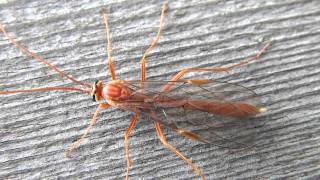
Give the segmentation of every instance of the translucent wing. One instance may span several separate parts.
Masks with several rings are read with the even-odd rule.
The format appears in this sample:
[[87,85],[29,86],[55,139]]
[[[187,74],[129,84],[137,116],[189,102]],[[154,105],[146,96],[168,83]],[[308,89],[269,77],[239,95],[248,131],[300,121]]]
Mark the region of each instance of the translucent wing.
[[[245,101],[249,103],[258,104],[260,103],[259,100],[260,97],[252,90],[238,84],[227,82],[215,80],[188,80],[184,81],[178,81],[174,82],[170,81],[147,81],[143,83],[143,88],[141,88],[141,81],[124,81],[123,83],[128,87],[132,89],[136,92],[140,92],[151,97],[160,94],[169,98],[186,97],[190,99],[205,100],[213,101],[228,102]],[[162,92],[163,87],[168,84],[172,84],[170,91],[166,92]]]
[[[253,107],[258,109],[259,105],[259,96],[253,91],[241,85],[213,80],[190,80],[186,81],[179,81],[175,82],[165,81],[147,81],[142,84],[138,81],[126,81],[122,83],[134,92],[132,96],[139,94],[143,94],[146,98],[141,99],[133,98],[124,101],[129,109],[137,109],[150,119],[160,121],[163,126],[190,139],[196,140],[228,148],[244,148],[250,146],[253,142],[255,122],[251,119],[246,120],[237,118],[233,113],[238,114],[243,110],[239,105],[240,103],[244,104],[248,104]],[[206,111],[207,106],[216,106],[213,112]],[[168,84],[171,86],[170,91],[163,91]],[[201,102],[189,108],[189,103]],[[229,111],[226,111],[226,106]]]

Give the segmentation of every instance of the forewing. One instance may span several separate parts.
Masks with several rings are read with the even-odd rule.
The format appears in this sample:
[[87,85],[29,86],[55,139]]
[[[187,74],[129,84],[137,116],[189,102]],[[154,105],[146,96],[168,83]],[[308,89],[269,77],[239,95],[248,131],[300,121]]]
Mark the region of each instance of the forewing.
[[[128,81],[122,82],[127,86],[134,90],[134,91],[141,92],[149,96],[159,95],[160,94],[167,97],[171,98],[184,97],[195,99],[200,99],[212,101],[228,102],[241,101],[252,102],[260,98],[254,91],[239,84],[232,83],[223,81],[213,80],[183,80],[181,81],[147,81],[142,83],[139,81]],[[172,85],[169,91],[163,91],[163,87],[168,84]]]
[[[141,87],[141,82],[137,81],[131,81],[125,82],[127,86],[134,90],[134,92],[143,93],[155,101],[149,101],[152,105],[150,109],[147,109],[138,102],[132,102],[131,106],[140,110],[140,112],[148,116],[150,119],[160,121],[163,126],[171,130],[188,138],[219,146],[233,149],[246,148],[251,146],[254,142],[253,138],[255,137],[256,127],[259,123],[252,119],[235,119],[218,116],[214,114],[196,110],[188,110],[182,107],[166,107],[158,103],[155,97],[162,96],[173,100],[181,98],[197,100],[203,100],[215,102],[220,102],[233,104],[233,102],[246,102],[254,105],[258,105],[260,97],[253,91],[240,85],[227,82],[223,82],[214,80],[198,81],[196,80],[192,81],[188,81],[179,81],[175,82],[165,81],[146,81]],[[167,92],[162,91],[164,86],[169,83],[172,84],[171,90]],[[156,118],[151,115],[151,113],[156,113]]]

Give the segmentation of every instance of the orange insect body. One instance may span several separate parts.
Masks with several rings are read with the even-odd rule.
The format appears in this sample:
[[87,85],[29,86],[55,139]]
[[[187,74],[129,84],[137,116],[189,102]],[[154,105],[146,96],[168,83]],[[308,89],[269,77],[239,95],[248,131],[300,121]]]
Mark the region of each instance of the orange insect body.
[[66,78],[75,83],[82,86],[84,89],[69,87],[53,87],[22,90],[0,91],[0,94],[28,93],[33,92],[58,91],[76,91],[92,95],[93,101],[98,101],[99,105],[93,116],[86,130],[78,140],[74,142],[66,153],[66,157],[70,157],[73,152],[81,143],[88,134],[96,122],[99,110],[108,108],[112,106],[120,108],[134,112],[134,115],[124,137],[124,144],[127,163],[127,168],[126,179],[128,179],[131,163],[128,140],[138,118],[139,114],[148,114],[153,120],[157,134],[163,145],[173,152],[189,165],[203,180],[205,176],[201,170],[192,163],[192,161],[167,142],[166,138],[161,127],[163,125],[181,135],[190,139],[204,142],[208,142],[206,138],[187,129],[169,125],[162,122],[159,116],[159,108],[166,116],[165,108],[178,108],[186,110],[195,110],[209,113],[224,117],[237,118],[245,118],[252,117],[258,114],[266,111],[266,109],[257,107],[244,101],[223,101],[208,99],[201,99],[185,96],[174,96],[168,93],[174,91],[173,88],[177,83],[189,84],[187,85],[198,87],[209,84],[212,81],[202,79],[180,80],[184,75],[190,72],[227,72],[239,66],[249,63],[258,59],[266,50],[270,45],[270,43],[264,46],[262,50],[255,56],[231,66],[211,68],[188,68],[184,69],[178,73],[169,81],[164,83],[157,93],[145,93],[149,90],[144,86],[148,84],[145,73],[145,62],[150,52],[156,45],[159,39],[163,25],[164,13],[167,8],[167,3],[163,3],[160,19],[160,26],[156,37],[151,45],[144,54],[141,60],[141,80],[135,86],[139,86],[139,88],[134,88],[128,85],[134,85],[129,81],[117,80],[114,66],[112,62],[111,51],[111,44],[110,33],[107,14],[103,12],[103,16],[106,27],[107,35],[107,43],[108,65],[110,72],[112,81],[103,85],[102,81],[98,81],[91,85],[81,82],[66,74],[37,54],[32,52],[22,45],[16,42],[15,38],[9,35],[6,31],[3,25],[0,24],[0,30],[9,40],[13,44],[24,53],[34,58],[38,61],[46,65],[53,70],[59,73],[62,77]]
[[[151,97],[144,94],[140,92],[136,92],[123,84],[122,81],[113,81],[110,83],[106,84],[103,88],[99,87],[101,91],[96,93],[100,94],[110,105],[121,107],[129,107],[131,103],[123,104],[124,101],[133,102],[131,101],[138,102],[141,109],[150,109],[155,104],[157,104],[157,107],[162,106],[168,108],[168,107],[177,108],[182,108],[190,110],[197,110],[206,112],[221,116],[235,118],[245,118],[252,117],[260,113],[265,112],[265,108],[259,108],[253,105],[243,102],[234,102],[230,103],[206,101],[207,100],[198,100],[190,99],[186,97],[174,98],[170,98],[162,96]],[[100,97],[97,98],[100,99]]]

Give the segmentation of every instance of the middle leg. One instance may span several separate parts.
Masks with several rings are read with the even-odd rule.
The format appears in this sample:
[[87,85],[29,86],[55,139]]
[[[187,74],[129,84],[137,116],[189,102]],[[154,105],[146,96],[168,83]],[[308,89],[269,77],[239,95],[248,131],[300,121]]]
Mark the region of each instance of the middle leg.
[[151,45],[145,52],[140,62],[141,66],[141,80],[142,82],[145,81],[146,77],[146,71],[145,62],[147,57],[150,53],[150,52],[157,44],[160,37],[161,32],[163,27],[164,15],[164,14],[167,9],[167,2],[164,2],[163,6],[162,4],[162,9],[160,19],[160,23],[158,31],[156,36],[153,41]]
[[103,11],[103,16],[106,29],[107,37],[107,46],[106,50],[108,57],[108,67],[111,74],[111,76],[112,80],[116,80],[115,72],[115,68],[112,61],[112,56],[111,51],[112,53],[112,47],[110,35],[110,30],[109,26],[107,13]]
[[131,133],[135,126],[138,116],[138,112],[135,112],[134,116],[133,117],[129,126],[129,127],[125,133],[124,139],[125,138],[124,142],[125,146],[125,150],[127,162],[127,166],[126,179],[127,180],[129,175],[129,171],[131,167],[131,160],[129,152],[129,140],[128,140]]

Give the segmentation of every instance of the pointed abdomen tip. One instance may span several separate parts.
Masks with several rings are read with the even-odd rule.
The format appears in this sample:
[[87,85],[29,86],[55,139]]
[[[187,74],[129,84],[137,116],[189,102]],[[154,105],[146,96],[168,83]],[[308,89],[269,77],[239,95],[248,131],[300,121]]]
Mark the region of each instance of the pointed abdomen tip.
[[266,112],[267,110],[267,108],[259,108],[259,112],[262,113]]

